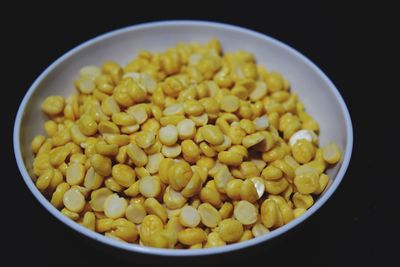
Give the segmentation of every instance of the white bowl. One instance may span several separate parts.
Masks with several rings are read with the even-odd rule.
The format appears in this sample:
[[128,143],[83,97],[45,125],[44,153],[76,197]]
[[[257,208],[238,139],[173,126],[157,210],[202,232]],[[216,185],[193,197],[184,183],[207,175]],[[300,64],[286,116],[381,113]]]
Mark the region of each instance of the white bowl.
[[[319,68],[304,56],[292,48],[268,36],[246,29],[225,24],[199,21],[163,21],[136,25],[111,32],[100,36],[86,42],[66,53],[47,68],[36,80],[28,90],[20,105],[15,121],[13,141],[16,160],[24,181],[38,201],[56,218],[77,232],[99,242],[121,250],[139,253],[166,256],[195,256],[208,255],[229,252],[258,244],[272,239],[290,230],[308,218],[326,202],[337,188],[341,181],[349,164],[352,150],[353,138],[352,125],[348,110],[341,96],[335,86]],[[46,118],[40,111],[40,104],[47,95],[60,95],[67,96],[73,92],[73,81],[82,66],[95,64],[100,65],[103,61],[111,59],[115,60],[122,64],[127,63],[139,50],[144,49],[155,51],[163,50],[174,45],[178,42],[207,41],[212,37],[217,37],[221,42],[225,51],[242,50],[253,52],[258,62],[270,69],[279,71],[291,82],[292,90],[298,92],[299,97],[304,103],[307,111],[319,122],[321,130],[320,137],[320,144],[325,144],[330,141],[336,142],[343,151],[342,161],[333,168],[328,170],[328,174],[333,180],[327,189],[304,215],[281,227],[263,236],[244,242],[216,248],[193,250],[158,249],[120,242],[89,230],[61,214],[38,190],[32,180],[29,173],[32,166],[33,156],[29,146],[34,136],[43,132],[43,124]]]

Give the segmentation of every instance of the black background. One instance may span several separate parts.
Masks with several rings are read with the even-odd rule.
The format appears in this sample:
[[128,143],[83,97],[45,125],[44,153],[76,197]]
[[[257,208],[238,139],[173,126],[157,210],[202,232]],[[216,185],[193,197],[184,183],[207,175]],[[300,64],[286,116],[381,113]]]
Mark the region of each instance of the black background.
[[[231,1],[163,3],[145,3],[133,2],[129,5],[115,1],[103,4],[98,2],[86,9],[81,4],[71,5],[65,2],[43,6],[3,8],[3,12],[11,13],[12,20],[2,20],[4,53],[2,62],[1,95],[1,161],[3,173],[0,185],[1,242],[4,247],[1,251],[2,258],[11,259],[14,265],[25,264],[48,266],[87,266],[92,265],[123,266],[133,264],[90,246],[47,213],[32,196],[23,182],[16,166],[12,148],[12,127],[19,103],[32,82],[45,68],[64,53],[79,44],[98,35],[118,28],[143,22],[168,19],[197,19],[219,21],[246,27],[272,36],[288,44],[304,54],[319,66],[336,85],[349,107],[354,127],[354,146],[352,159],[344,180],[333,196],[318,212],[294,231],[277,241],[231,255],[206,260],[206,264],[227,262],[232,259],[243,265],[250,261],[259,261],[263,265],[286,265],[335,266],[347,264],[372,265],[390,263],[400,246],[391,243],[398,234],[399,223],[396,215],[399,209],[396,184],[398,144],[394,144],[397,136],[394,125],[398,123],[395,104],[391,104],[390,89],[383,84],[389,77],[388,73],[378,75],[378,70],[387,71],[388,65],[375,63],[385,54],[385,49],[380,49],[374,44],[389,43],[383,30],[395,22],[394,17],[374,6],[359,5],[354,7],[334,2],[327,4],[299,1],[281,4],[271,1],[261,4],[251,1]],[[163,265],[174,264],[166,260]]]

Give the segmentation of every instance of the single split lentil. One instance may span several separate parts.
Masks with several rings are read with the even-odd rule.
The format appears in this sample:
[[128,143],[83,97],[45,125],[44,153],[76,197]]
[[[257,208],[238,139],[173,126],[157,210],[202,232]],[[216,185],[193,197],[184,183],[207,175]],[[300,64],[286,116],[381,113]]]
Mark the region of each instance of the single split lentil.
[[101,67],[87,66],[82,68],[75,83],[77,92],[69,97],[49,96],[43,101],[41,109],[49,118],[44,125],[45,135],[37,135],[32,141],[34,181],[39,190],[67,217],[94,231],[124,242],[162,248],[210,248],[243,241],[266,234],[302,215],[312,206],[317,196],[323,192],[330,180],[325,170],[340,160],[341,152],[334,142],[320,148],[318,144],[319,125],[305,110],[296,93],[291,92],[289,82],[277,72],[267,70],[257,63],[253,55],[243,51],[224,53],[218,40],[213,39],[205,44],[180,44],[161,53],[142,51],[133,60],[123,67],[112,61],[105,62]]

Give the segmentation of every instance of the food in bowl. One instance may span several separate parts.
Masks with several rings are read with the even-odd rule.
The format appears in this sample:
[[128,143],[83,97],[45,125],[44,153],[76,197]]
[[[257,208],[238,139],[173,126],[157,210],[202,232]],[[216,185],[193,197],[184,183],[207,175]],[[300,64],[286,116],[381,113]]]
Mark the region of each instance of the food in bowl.
[[87,66],[81,69],[75,84],[77,92],[67,98],[51,95],[44,100],[40,108],[50,119],[44,123],[45,135],[38,135],[32,141],[34,181],[37,187],[61,213],[88,228],[109,237],[125,242],[161,248],[210,248],[243,241],[266,234],[300,216],[313,205],[315,198],[322,193],[330,180],[325,170],[340,161],[341,153],[335,142],[319,148],[318,139],[319,125],[306,111],[297,94],[291,91],[290,82],[277,72],[268,70],[258,64],[251,53],[243,51],[224,53],[218,40],[214,39],[205,44],[180,44],[161,53],[142,51],[124,67],[113,61],[107,61],[101,67]]

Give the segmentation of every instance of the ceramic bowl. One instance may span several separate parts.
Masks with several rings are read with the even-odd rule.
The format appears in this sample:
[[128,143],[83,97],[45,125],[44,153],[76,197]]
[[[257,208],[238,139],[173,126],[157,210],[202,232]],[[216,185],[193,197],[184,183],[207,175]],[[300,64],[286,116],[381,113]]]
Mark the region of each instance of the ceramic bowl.
[[[77,232],[93,240],[126,252],[164,256],[196,256],[216,254],[230,252],[271,240],[287,232],[309,218],[313,214],[327,201],[336,190],[344,176],[351,157],[353,140],[352,125],[348,110],[341,96],[335,86],[323,72],[313,63],[299,52],[285,44],[275,39],[248,29],[220,23],[197,21],[162,21],[142,24],[128,27],[107,33],[86,42],[66,53],[49,66],[36,80],[28,90],[20,105],[15,121],[14,132],[14,149],[17,163],[23,179],[31,192],[46,210],[63,223]],[[43,124],[46,119],[40,109],[40,105],[46,96],[53,95],[69,96],[73,91],[73,82],[80,68],[86,65],[101,65],[103,61],[111,59],[115,60],[121,64],[125,64],[141,49],[159,51],[175,45],[178,42],[204,42],[216,36],[221,42],[225,51],[244,50],[253,52],[258,62],[270,69],[278,71],[291,82],[292,90],[298,93],[300,99],[304,102],[306,109],[320,124],[320,145],[332,141],[336,142],[343,152],[342,161],[333,168],[329,169],[328,173],[332,180],[325,192],[318,198],[313,206],[302,216],[279,228],[267,234],[248,241],[216,248],[192,250],[158,249],[120,242],[89,230],[61,214],[39,191],[32,180],[30,175],[32,167],[33,156],[30,148],[31,141],[35,135],[43,133]]]

